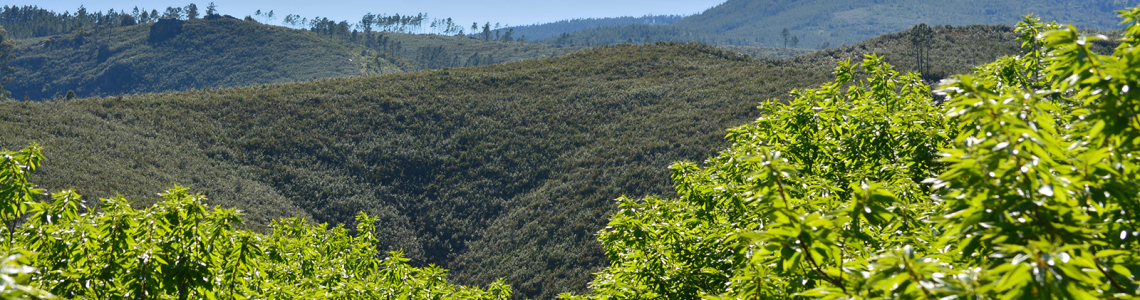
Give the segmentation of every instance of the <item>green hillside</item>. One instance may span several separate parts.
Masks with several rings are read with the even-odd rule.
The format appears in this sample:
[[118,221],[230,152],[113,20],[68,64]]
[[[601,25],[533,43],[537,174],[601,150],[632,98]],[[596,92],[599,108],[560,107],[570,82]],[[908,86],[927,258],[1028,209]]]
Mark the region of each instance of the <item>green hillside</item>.
[[5,86],[14,98],[39,100],[63,97],[71,89],[80,97],[159,92],[206,88],[227,88],[272,83],[304,81],[316,79],[371,75],[423,70],[485,65],[568,54],[586,47],[547,45],[508,41],[495,41],[452,36],[377,32],[348,35],[324,34],[223,17],[178,21],[180,32],[166,34],[160,39],[152,38],[152,28],[160,23],[145,23],[127,26],[93,26],[68,34],[15,40],[12,81]]
[[[17,149],[37,140],[48,158],[32,180],[51,190],[73,187],[86,197],[110,197],[119,192],[143,206],[159,200],[153,194],[178,183],[205,194],[213,203],[243,209],[248,226],[263,232],[270,219],[299,215],[319,222],[352,223],[358,210],[379,218],[377,234],[386,250],[403,249],[417,267],[433,262],[451,270],[458,283],[484,285],[503,277],[520,297],[545,299],[566,291],[582,291],[592,275],[608,263],[593,235],[604,225],[619,196],[672,195],[668,166],[677,161],[699,161],[721,150],[725,128],[747,123],[761,113],[754,108],[761,100],[784,99],[791,88],[815,86],[829,79],[835,59],[879,52],[904,69],[913,69],[905,34],[894,34],[856,45],[785,60],[759,60],[706,45],[668,43],[603,47],[556,57],[489,66],[223,89],[204,89],[174,93],[129,95],[62,101],[0,103],[0,148]],[[1018,50],[1009,27],[977,26],[934,29],[934,39],[947,48],[931,52],[931,71],[964,70]]]
[[514,30],[514,35],[520,37],[524,36],[529,40],[534,40],[555,37],[561,34],[602,27],[618,27],[638,24],[647,25],[669,25],[682,20],[685,16],[677,15],[648,15],[640,17],[635,17],[629,16],[621,17],[599,18],[586,18],[567,20],[538,24],[508,27],[502,30]]
[[[49,160],[36,180],[51,189],[75,186],[82,195],[108,197],[116,190],[136,199],[154,199],[153,191],[181,182],[222,204],[238,203],[250,216],[247,220],[263,223],[279,215],[245,203],[247,194],[264,184],[281,196],[257,195],[253,202],[308,215],[320,222],[350,222],[358,210],[380,217],[381,240],[393,250],[402,248],[417,264],[436,263],[452,269],[461,282],[476,282],[489,268],[506,271],[512,261],[546,264],[533,279],[514,274],[508,280],[522,296],[546,298],[561,291],[582,289],[591,273],[606,263],[591,238],[612,208],[611,200],[622,195],[664,194],[669,188],[666,166],[676,160],[695,160],[713,153],[724,128],[750,120],[756,102],[783,93],[775,87],[797,85],[791,78],[821,81],[823,74],[779,68],[736,54],[698,45],[657,45],[590,50],[568,56],[494,66],[225,90],[87,99],[73,102],[9,103],[2,105],[4,147],[13,148],[32,140],[40,141]],[[199,172],[237,175],[257,182],[207,183],[188,178]],[[125,140],[96,139],[101,123],[124,127]],[[454,262],[464,253],[493,256],[481,265]],[[91,164],[118,170],[86,171]],[[511,232],[490,232],[492,225],[507,227]],[[534,213],[553,214],[553,218],[531,219]],[[510,247],[538,242],[548,247]],[[626,171],[600,173],[617,165]],[[164,154],[188,152],[187,159]]]
[[349,40],[373,50],[369,54],[387,53],[408,63],[402,67],[407,70],[437,69],[479,66],[562,55],[586,49],[584,46],[547,45],[515,41],[487,40],[476,38],[430,34],[413,34],[390,32],[359,33],[356,38],[349,37]]
[[[784,41],[780,33],[785,28],[799,40],[799,48],[825,48],[857,43],[884,34],[905,30],[917,24],[965,26],[974,24],[1013,25],[1026,14],[1035,14],[1046,20],[1051,20],[1084,28],[1107,30],[1124,28],[1117,23],[1116,11],[1127,8],[1132,1],[1102,0],[1088,1],[1067,0],[991,1],[956,0],[944,1],[877,0],[873,1],[837,0],[788,1],[784,0],[729,0],[722,4],[668,26],[647,26],[635,25],[590,29],[577,32],[568,32],[567,38],[578,42],[593,41],[602,44],[622,43],[630,39],[640,42],[647,36],[650,42],[663,40],[683,42],[694,41],[712,44],[784,47]],[[556,37],[540,40],[545,43],[560,43]]]
[[121,27],[101,27],[67,35],[22,40],[15,51],[16,59],[9,65],[15,69],[12,81],[6,86],[15,98],[47,99],[62,96],[72,89],[79,97],[171,91],[210,87],[219,88],[269,83],[301,81],[323,78],[361,75],[365,67],[361,55],[361,47],[305,31],[265,25],[228,18],[218,18],[213,20],[199,19],[184,21],[180,32],[158,39],[151,39],[152,23]]

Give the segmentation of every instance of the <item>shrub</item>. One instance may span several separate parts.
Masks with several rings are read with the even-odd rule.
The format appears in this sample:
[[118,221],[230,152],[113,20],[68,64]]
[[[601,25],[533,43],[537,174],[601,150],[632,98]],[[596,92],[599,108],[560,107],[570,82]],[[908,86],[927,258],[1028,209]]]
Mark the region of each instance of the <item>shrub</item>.
[[39,201],[42,190],[27,182],[27,174],[37,168],[42,157],[36,144],[21,151],[0,153],[0,215],[6,225],[0,232],[6,256],[0,269],[0,298],[20,298],[88,298],[269,299],[303,298],[310,299],[369,299],[401,297],[464,299],[505,299],[510,297],[510,287],[498,281],[483,289],[449,285],[446,280],[447,271],[434,265],[423,268],[411,268],[399,250],[382,259],[376,248],[378,241],[374,235],[376,218],[360,213],[354,234],[342,227],[312,226],[302,219],[275,220],[272,234],[267,236],[232,228],[242,222],[239,210],[206,206],[206,199],[177,186],[162,194],[164,201],[142,210],[133,209],[123,197],[102,199],[98,209],[88,208],[77,193],[67,191],[51,194],[51,202]]

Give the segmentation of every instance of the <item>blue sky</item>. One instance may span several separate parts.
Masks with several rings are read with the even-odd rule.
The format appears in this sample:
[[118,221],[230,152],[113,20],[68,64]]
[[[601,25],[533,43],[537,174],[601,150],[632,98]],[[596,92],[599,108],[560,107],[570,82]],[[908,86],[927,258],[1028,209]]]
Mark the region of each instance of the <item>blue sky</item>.
[[[327,0],[293,1],[248,0],[240,1],[213,0],[221,13],[241,17],[252,14],[259,9],[265,11],[273,10],[278,17],[274,24],[278,26],[286,14],[297,14],[307,18],[318,16],[357,23],[365,13],[405,14],[428,13],[430,18],[452,18],[459,24],[482,23],[486,22],[516,25],[524,25],[578,18],[680,14],[685,15],[697,13],[724,2],[724,0],[582,0],[570,1],[514,0],[478,1],[466,0],[436,0],[432,1],[414,0],[395,1]],[[203,13],[210,0],[151,1],[102,0],[11,0],[3,5],[34,5],[58,12],[73,11],[82,4],[89,10],[130,9],[137,6],[141,8],[163,10],[168,6],[183,6],[194,2]]]

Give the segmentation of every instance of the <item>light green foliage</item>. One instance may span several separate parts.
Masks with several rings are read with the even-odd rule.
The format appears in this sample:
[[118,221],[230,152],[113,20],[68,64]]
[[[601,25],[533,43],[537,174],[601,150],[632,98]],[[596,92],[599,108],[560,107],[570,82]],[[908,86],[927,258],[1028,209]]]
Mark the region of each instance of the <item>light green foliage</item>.
[[[1028,16],[1019,25],[1027,55],[1005,58],[944,83],[940,91],[949,101],[938,109],[916,75],[898,76],[872,55],[863,62],[864,75],[844,63],[837,68],[837,80],[818,89],[793,92],[796,99],[787,104],[769,103],[761,107],[766,114],[754,124],[729,131],[733,146],[708,162],[706,169],[686,162],[673,167],[679,199],[619,199],[622,209],[598,235],[613,263],[592,282],[593,294],[568,298],[775,299],[793,298],[956,299],[1082,299],[1133,298],[1140,293],[1135,273],[1140,272],[1137,221],[1140,169],[1136,158],[1140,137],[1140,96],[1131,90],[1140,78],[1140,7],[1122,13],[1128,28],[1122,43],[1112,55],[1100,55],[1089,49],[1098,36],[1081,36],[1075,28],[1044,24]],[[851,83],[854,76],[867,76],[867,80]]]
[[[795,90],[796,99],[787,104],[773,101],[760,106],[764,116],[754,124],[729,130],[733,146],[708,162],[710,166],[704,170],[688,162],[673,166],[679,199],[620,200],[622,208],[599,237],[614,264],[592,284],[597,296],[620,295],[636,298],[690,299],[704,295],[761,293],[769,296],[792,295],[820,286],[840,286],[845,279],[839,263],[860,259],[866,261],[878,252],[930,237],[895,235],[898,230],[911,231],[920,225],[921,214],[911,211],[910,203],[921,203],[927,193],[916,181],[937,174],[936,151],[948,142],[944,119],[929,101],[930,89],[914,74],[901,75],[874,55],[866,57],[859,72],[848,62],[835,69],[838,79],[817,89]],[[866,81],[852,82],[858,72],[869,75]]]
[[[41,157],[36,144],[19,152],[4,152],[0,173],[0,197],[8,227],[3,228],[5,258],[0,264],[0,298],[35,298],[124,299],[132,298],[161,299],[505,299],[510,297],[510,287],[498,281],[483,289],[450,285],[446,279],[447,271],[433,265],[423,269],[410,267],[400,251],[381,258],[374,232],[377,219],[361,213],[354,233],[340,226],[330,229],[326,225],[312,226],[302,219],[286,219],[273,222],[273,234],[266,236],[232,228],[242,221],[237,210],[206,206],[204,197],[177,186],[161,195],[165,200],[143,210],[136,210],[122,197],[102,199],[98,209],[86,207],[78,194],[68,191],[52,194],[50,202],[36,201],[41,191],[26,181],[27,173],[35,170]],[[27,218],[19,227],[14,225],[18,218]]]
[[41,299],[54,297],[50,293],[28,286],[31,281],[32,274],[36,269],[28,266],[28,253],[12,247],[12,230],[16,225],[16,219],[28,209],[29,204],[34,203],[38,194],[43,192],[27,181],[28,174],[36,170],[42,158],[40,154],[39,146],[34,143],[21,151],[10,152],[6,151],[0,151],[0,217],[4,223],[0,239],[4,247],[0,261],[0,299]]

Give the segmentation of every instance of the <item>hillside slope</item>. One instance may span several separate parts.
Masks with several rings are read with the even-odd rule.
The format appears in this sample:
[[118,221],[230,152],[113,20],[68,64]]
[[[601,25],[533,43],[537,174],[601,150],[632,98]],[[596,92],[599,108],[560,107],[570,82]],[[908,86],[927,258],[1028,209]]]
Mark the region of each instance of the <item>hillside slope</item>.
[[17,59],[10,64],[15,69],[14,80],[7,86],[15,98],[45,99],[62,96],[72,89],[79,97],[169,91],[211,87],[230,87],[269,83],[300,81],[321,78],[361,75],[363,70],[360,47],[305,31],[265,25],[228,18],[199,19],[182,22],[180,33],[170,33],[158,39],[151,39],[152,23],[110,28],[105,27],[69,35],[34,39],[33,43],[24,42],[15,52]]
[[318,79],[485,65],[561,55],[585,49],[580,46],[547,45],[508,41],[495,41],[453,36],[377,32],[338,36],[220,17],[211,19],[197,19],[177,22],[181,30],[152,37],[157,22],[118,27],[98,26],[70,34],[16,40],[13,80],[6,86],[15,98],[39,100],[62,97],[71,89],[80,97],[174,91],[201,88],[223,88]]
[[489,40],[459,36],[452,36],[429,34],[413,34],[386,32],[361,33],[353,41],[357,44],[374,50],[372,54],[382,52],[408,62],[403,68],[407,71],[481,66],[529,59],[550,57],[568,54],[585,49],[583,46],[550,45],[513,41]]
[[[381,217],[385,247],[403,250],[419,264],[436,263],[460,273],[484,271],[479,265],[453,263],[457,257],[472,250],[471,242],[488,249],[473,251],[530,260],[550,259],[550,270],[535,270],[537,283],[513,277],[521,296],[548,298],[558,292],[583,288],[591,272],[604,265],[604,257],[593,244],[592,233],[602,226],[616,196],[668,193],[668,165],[677,160],[698,160],[714,152],[723,129],[752,119],[756,102],[783,94],[784,87],[822,80],[826,74],[773,66],[705,45],[671,45],[629,46],[592,50],[560,57],[473,68],[175,94],[153,94],[87,99],[72,102],[12,103],[0,105],[3,147],[15,148],[29,140],[40,141],[51,161],[36,180],[53,189],[75,186],[85,195],[106,197],[119,190],[134,198],[147,198],[156,186],[184,183],[225,204],[238,203],[257,222],[279,215],[262,207],[242,205],[244,194],[225,193],[238,187],[208,185],[183,173],[229,174],[256,181],[242,186],[266,185],[289,202],[279,208],[295,207],[318,222],[350,223],[358,210]],[[71,120],[112,124],[140,133],[114,140],[92,140],[99,134],[75,130],[94,126]],[[492,224],[511,226],[536,222],[526,218],[537,209],[557,216],[524,228],[508,229],[520,235],[483,240]],[[499,248],[526,241],[549,243],[549,248]],[[160,155],[187,151],[189,159]],[[474,282],[484,278],[468,274],[461,282]],[[89,165],[101,163],[106,170],[86,170]],[[276,204],[279,198],[256,201]]]
[[561,34],[602,27],[618,27],[638,24],[645,25],[655,25],[659,26],[672,24],[682,20],[685,16],[677,15],[648,15],[640,17],[634,17],[630,16],[622,17],[600,18],[588,18],[567,20],[538,24],[508,27],[502,30],[514,30],[514,35],[520,37],[524,36],[530,40],[534,40],[555,37]]
[[[604,44],[621,43],[631,39],[638,41],[647,37],[652,41],[667,40],[682,42],[695,41],[709,44],[784,47],[781,31],[786,28],[792,36],[797,37],[801,48],[825,48],[857,43],[884,34],[906,30],[917,24],[962,26],[975,24],[1014,25],[1023,15],[1034,14],[1044,19],[1099,30],[1121,29],[1115,10],[1128,8],[1128,1],[1101,0],[1087,1],[1071,0],[985,1],[963,0],[934,1],[890,0],[860,1],[856,0],[805,0],[799,1],[777,0],[729,0],[722,4],[668,26],[649,27],[636,25],[592,29],[570,33],[571,38],[582,41],[592,40]],[[555,38],[540,41],[546,43],[559,43]]]
[[[175,93],[130,95],[62,101],[0,103],[0,147],[15,149],[37,140],[50,160],[34,179],[50,189],[72,188],[89,197],[108,197],[119,191],[142,206],[156,199],[152,193],[178,183],[208,195],[213,203],[242,208],[255,229],[280,216],[304,216],[319,222],[350,223],[358,210],[380,217],[384,248],[403,249],[416,264],[436,263],[452,270],[458,283],[483,285],[496,278],[506,278],[520,297],[548,299],[561,292],[583,290],[591,275],[608,263],[592,237],[605,223],[617,197],[672,193],[667,166],[679,160],[699,161],[720,150],[725,129],[748,122],[757,116],[757,102],[785,96],[790,89],[815,86],[829,79],[835,60],[879,51],[903,69],[911,68],[905,34],[894,34],[856,45],[785,60],[757,60],[710,46],[691,44],[624,45],[585,50],[564,56],[479,67],[227,89],[207,89]],[[933,70],[963,70],[998,56],[1018,53],[1008,26],[934,28],[941,49],[931,52]]]

